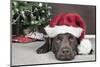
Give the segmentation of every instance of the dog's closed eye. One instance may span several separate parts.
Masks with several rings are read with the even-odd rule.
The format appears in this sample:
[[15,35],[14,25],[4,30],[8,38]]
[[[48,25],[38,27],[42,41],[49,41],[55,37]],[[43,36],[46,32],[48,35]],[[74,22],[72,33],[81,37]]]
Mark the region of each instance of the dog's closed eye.
[[62,39],[61,37],[56,37],[56,42],[59,43],[63,40]]
[[76,40],[75,39],[75,37],[71,35],[70,37],[69,35],[69,40],[72,41]]
[[56,38],[56,39],[61,41],[62,40],[62,36],[58,35]]

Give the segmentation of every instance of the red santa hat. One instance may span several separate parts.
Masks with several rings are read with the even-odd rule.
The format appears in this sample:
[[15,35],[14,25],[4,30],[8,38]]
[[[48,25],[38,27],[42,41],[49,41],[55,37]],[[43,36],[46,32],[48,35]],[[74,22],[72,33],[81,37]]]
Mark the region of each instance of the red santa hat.
[[[65,33],[69,33],[80,39],[80,45],[82,41],[82,47],[83,45],[83,44],[82,39],[83,41],[84,40],[85,43],[84,45],[86,45],[86,43],[87,40],[85,40],[84,39],[84,36],[86,32],[86,26],[84,21],[80,15],[75,13],[61,13],[59,14],[52,19],[48,26],[45,27],[45,31],[47,32],[48,36],[52,38],[53,37],[57,36],[59,34]],[[78,47],[80,51],[79,50],[80,53],[85,52],[81,50],[85,49],[81,47],[81,45]],[[88,53],[90,51],[84,51]],[[92,47],[88,47],[89,49]]]

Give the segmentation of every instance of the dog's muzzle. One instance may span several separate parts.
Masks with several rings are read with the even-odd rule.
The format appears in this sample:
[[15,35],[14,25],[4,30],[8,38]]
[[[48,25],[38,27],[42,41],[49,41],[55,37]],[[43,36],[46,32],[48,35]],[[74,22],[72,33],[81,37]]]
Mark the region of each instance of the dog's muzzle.
[[64,49],[66,48],[63,49],[58,51],[55,55],[58,60],[64,60],[62,61],[66,60],[64,61],[69,60],[70,60],[74,59],[75,55],[74,51],[70,49]]

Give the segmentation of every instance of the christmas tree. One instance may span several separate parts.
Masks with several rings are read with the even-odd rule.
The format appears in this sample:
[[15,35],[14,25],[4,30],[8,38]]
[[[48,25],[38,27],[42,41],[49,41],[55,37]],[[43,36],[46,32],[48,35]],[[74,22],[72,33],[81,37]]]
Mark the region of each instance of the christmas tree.
[[22,29],[26,27],[30,27],[34,30],[32,31],[36,31],[38,28],[39,27],[45,27],[47,24],[48,26],[48,24],[51,19],[51,15],[52,15],[50,11],[52,8],[49,4],[40,2],[36,2],[22,1],[17,1],[13,0],[12,3],[12,8],[11,6],[12,10],[12,13],[11,11],[12,17],[12,23],[11,21],[12,27],[12,34],[15,30],[16,33],[14,34],[20,35],[18,34],[22,33]]

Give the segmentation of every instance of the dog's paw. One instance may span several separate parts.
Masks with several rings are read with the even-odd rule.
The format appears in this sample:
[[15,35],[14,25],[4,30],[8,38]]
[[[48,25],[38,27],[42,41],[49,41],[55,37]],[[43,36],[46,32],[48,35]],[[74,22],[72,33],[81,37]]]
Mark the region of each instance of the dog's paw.
[[36,51],[38,54],[47,53],[48,51],[49,50],[43,47],[41,47],[36,50]]

